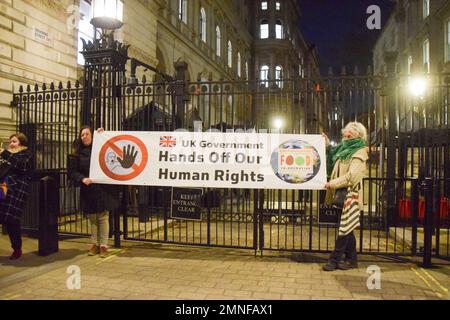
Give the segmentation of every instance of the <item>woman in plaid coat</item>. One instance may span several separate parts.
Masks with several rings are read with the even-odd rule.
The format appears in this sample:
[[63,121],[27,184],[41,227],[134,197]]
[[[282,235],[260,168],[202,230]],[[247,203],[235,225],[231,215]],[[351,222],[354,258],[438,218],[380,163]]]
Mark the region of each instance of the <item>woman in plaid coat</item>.
[[27,139],[25,135],[21,133],[17,133],[10,136],[10,144],[7,150],[0,149],[0,157],[10,163],[11,168],[7,175],[8,191],[5,199],[0,202],[0,221],[6,229],[10,238],[12,247],[14,251],[10,257],[12,260],[20,258],[22,254],[22,245],[20,219],[25,208],[26,201],[29,194],[29,190],[31,178],[32,162],[32,154],[27,147]]

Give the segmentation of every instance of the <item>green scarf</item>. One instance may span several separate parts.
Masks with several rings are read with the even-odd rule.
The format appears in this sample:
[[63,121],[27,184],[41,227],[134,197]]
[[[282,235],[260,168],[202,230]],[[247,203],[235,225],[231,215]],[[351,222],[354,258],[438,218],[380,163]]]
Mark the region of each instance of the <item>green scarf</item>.
[[327,170],[329,177],[335,164],[338,159],[343,160],[347,160],[351,158],[355,152],[366,146],[365,143],[362,139],[349,139],[347,140],[343,140],[339,145],[332,147],[331,146],[327,148]]

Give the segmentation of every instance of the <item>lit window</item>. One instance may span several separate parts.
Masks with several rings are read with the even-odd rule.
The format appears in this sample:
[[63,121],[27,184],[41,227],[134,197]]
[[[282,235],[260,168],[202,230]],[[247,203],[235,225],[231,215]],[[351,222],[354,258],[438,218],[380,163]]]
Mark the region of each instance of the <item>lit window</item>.
[[429,16],[430,12],[430,0],[423,0],[423,17],[424,19]]
[[268,9],[268,5],[267,1],[262,1],[261,4],[261,9],[263,10],[267,10]]
[[267,39],[269,36],[269,24],[267,20],[262,20],[260,26],[260,38],[263,39]]
[[280,2],[276,2],[276,10],[279,11],[281,10],[281,6]]
[[179,0],[178,5],[178,13],[179,19],[185,23],[187,23],[187,12],[188,0]]
[[447,35],[446,40],[447,44],[446,42],[447,54],[447,59],[445,60],[450,61],[450,18],[447,22]]
[[206,13],[204,8],[201,8],[200,13],[200,37],[203,42],[206,42]]
[[266,87],[269,87],[268,81],[269,73],[269,67],[267,65],[263,65],[261,68],[260,72],[260,76],[261,84]]
[[217,26],[216,29],[216,55],[220,57],[221,55],[221,34],[219,26]]
[[282,66],[277,65],[275,69],[275,75],[276,83],[279,88],[282,88],[283,86],[283,77],[282,73],[283,69]]
[[83,50],[82,43],[81,39],[83,39],[87,42],[89,41],[93,41],[95,31],[93,26],[90,22],[92,15],[91,10],[91,6],[89,2],[85,0],[80,0],[80,18],[78,26],[78,50],[77,60],[78,64],[83,65],[85,63],[83,55],[79,52]]
[[277,20],[276,25],[275,32],[276,30],[276,39],[283,39],[283,26],[281,21],[279,20]]
[[231,41],[228,41],[228,67],[231,68],[232,68],[232,46]]
[[241,77],[241,56],[239,51],[237,54],[237,73],[238,77]]
[[428,74],[430,71],[430,58],[429,45],[429,41],[427,38],[423,43],[423,65],[426,66]]
[[413,60],[412,56],[408,56],[408,74],[412,74],[411,73],[412,70],[411,70],[413,62]]

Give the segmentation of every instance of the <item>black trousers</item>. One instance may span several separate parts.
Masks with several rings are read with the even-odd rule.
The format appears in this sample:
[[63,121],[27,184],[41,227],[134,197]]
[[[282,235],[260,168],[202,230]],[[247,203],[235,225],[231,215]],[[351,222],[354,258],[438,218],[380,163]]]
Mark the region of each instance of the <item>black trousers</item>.
[[330,257],[330,261],[337,263],[341,261],[343,256],[345,255],[345,260],[353,263],[357,262],[356,239],[354,235],[353,231],[345,236],[340,236],[336,239],[335,248]]
[[9,236],[13,250],[21,250],[22,246],[21,229],[20,224],[3,223],[3,227],[7,229],[6,230]]

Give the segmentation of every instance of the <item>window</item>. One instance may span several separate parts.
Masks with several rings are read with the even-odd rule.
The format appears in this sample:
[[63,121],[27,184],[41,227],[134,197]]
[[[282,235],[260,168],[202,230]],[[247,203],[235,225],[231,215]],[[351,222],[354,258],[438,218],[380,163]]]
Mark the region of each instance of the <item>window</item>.
[[227,58],[228,62],[228,67],[231,68],[232,68],[232,46],[231,41],[228,41],[228,60]]
[[188,0],[179,0],[178,3],[178,15],[179,19],[185,23],[187,23],[187,10]]
[[78,53],[77,60],[78,64],[83,65],[85,64],[84,58],[80,51],[82,51],[82,43],[81,39],[83,39],[87,42],[89,41],[93,41],[95,31],[93,26],[90,22],[92,15],[91,10],[91,6],[89,2],[85,0],[80,0],[80,18],[78,26]]
[[268,5],[267,1],[262,1],[261,4],[261,10],[266,10],[268,9]]
[[430,0],[423,0],[423,19],[427,18],[429,16],[430,12]]
[[219,58],[221,55],[221,34],[219,26],[217,26],[216,29],[216,54]]
[[269,67],[267,65],[263,65],[260,70],[260,76],[261,84],[266,87],[269,87],[268,81],[269,79]]
[[411,73],[412,70],[411,70],[413,62],[413,60],[412,56],[408,56],[407,67],[408,65],[408,74],[412,74]]
[[276,25],[275,32],[276,30],[276,39],[283,39],[283,26],[281,21],[279,20],[277,20]]
[[246,61],[245,64],[245,75],[246,79],[249,79],[249,72],[248,65],[248,61]]
[[280,2],[276,2],[276,11],[280,11],[281,9],[281,3]]
[[278,65],[275,69],[275,73],[276,85],[280,88],[284,87],[283,86],[283,77],[282,73],[283,69],[282,66]]
[[200,11],[200,37],[203,42],[206,42],[206,13],[204,8],[201,8]]
[[237,54],[237,73],[238,77],[241,77],[241,56],[239,51]]
[[426,65],[426,70],[429,74],[430,70],[430,62],[429,57],[430,59],[429,50],[429,41],[427,38],[423,43],[423,62],[424,68]]
[[267,39],[269,36],[269,24],[267,20],[262,20],[260,26],[260,38],[263,39]]
[[447,52],[446,57],[446,61],[450,61],[450,18],[447,22],[447,27],[446,44],[446,48]]

